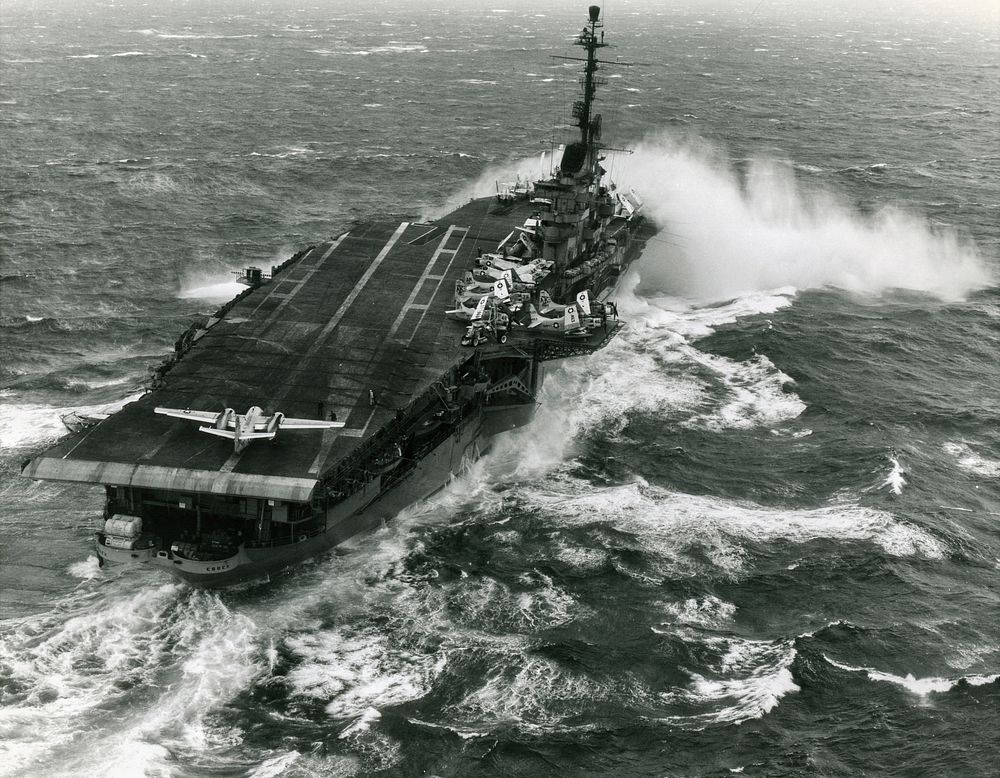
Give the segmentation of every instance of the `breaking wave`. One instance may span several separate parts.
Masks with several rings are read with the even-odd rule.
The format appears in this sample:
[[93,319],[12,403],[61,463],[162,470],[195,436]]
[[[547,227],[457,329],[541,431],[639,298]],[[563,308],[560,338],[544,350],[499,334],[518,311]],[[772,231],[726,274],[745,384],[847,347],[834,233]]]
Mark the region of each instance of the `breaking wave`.
[[915,695],[923,697],[936,693],[946,693],[962,684],[970,686],[981,686],[994,683],[1000,678],[1000,674],[982,675],[969,675],[956,678],[945,678],[937,677],[917,678],[912,674],[900,676],[868,667],[856,667],[838,662],[824,655],[825,660],[834,667],[850,672],[865,673],[871,681],[891,683],[902,688]]
[[901,495],[904,487],[906,486],[907,482],[904,476],[905,471],[896,457],[890,457],[892,468],[879,488],[888,488],[894,495]]
[[[924,529],[897,519],[887,512],[858,506],[838,505],[808,510],[767,508],[748,503],[667,491],[641,481],[623,486],[597,487],[567,476],[559,482],[520,490],[527,502],[557,524],[596,526],[604,524],[618,532],[629,532],[635,548],[643,552],[642,564],[616,563],[619,572],[644,578],[652,576],[685,577],[714,573],[736,577],[747,571],[751,561],[748,544],[766,543],[771,548],[776,540],[795,545],[824,540],[873,543],[888,555],[897,557],[918,556],[939,560],[947,553],[946,545]],[[600,535],[587,536],[588,545],[598,544]]]
[[114,413],[142,396],[141,392],[114,402],[84,406],[53,407],[35,404],[12,404],[0,403],[0,448],[18,448],[55,440],[69,433],[60,417],[73,412],[84,416],[96,414]]
[[922,291],[948,299],[958,299],[995,281],[976,247],[948,228],[933,227],[921,218],[888,204],[872,216],[861,215],[834,193],[799,183],[792,166],[768,159],[752,159],[744,175],[737,172],[720,151],[702,143],[682,144],[664,135],[640,143],[633,156],[620,162],[620,178],[641,192],[653,217],[668,232],[650,244],[641,291],[663,291],[699,299],[723,299],[744,293],[790,286],[801,289],[831,285],[852,291],[878,293],[895,288]]
[[945,452],[952,456],[960,469],[973,475],[985,478],[997,478],[1000,474],[1000,460],[991,459],[983,456],[975,451],[968,444],[950,442],[943,445]]
[[711,724],[738,724],[751,719],[760,718],[771,711],[785,695],[799,691],[790,669],[796,655],[793,641],[726,640],[724,653],[703,673],[690,672],[691,684],[684,689],[661,693],[661,700],[668,705],[686,708],[684,713],[663,717],[663,721],[687,728],[698,728]]

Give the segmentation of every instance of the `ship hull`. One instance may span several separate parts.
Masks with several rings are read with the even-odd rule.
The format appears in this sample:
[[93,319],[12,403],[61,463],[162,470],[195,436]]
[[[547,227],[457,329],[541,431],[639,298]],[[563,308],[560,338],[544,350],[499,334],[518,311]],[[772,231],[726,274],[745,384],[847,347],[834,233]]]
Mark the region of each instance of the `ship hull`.
[[453,478],[460,475],[486,451],[494,434],[529,424],[536,408],[533,403],[486,409],[426,454],[407,477],[383,492],[377,479],[367,488],[327,512],[325,531],[280,545],[241,547],[235,555],[221,560],[203,561],[188,559],[166,550],[153,547],[145,549],[117,549],[106,546],[99,535],[96,547],[101,564],[144,564],[162,569],[192,585],[208,588],[226,587],[265,578],[336,547],[352,537],[383,527],[404,509],[432,496],[446,487]]

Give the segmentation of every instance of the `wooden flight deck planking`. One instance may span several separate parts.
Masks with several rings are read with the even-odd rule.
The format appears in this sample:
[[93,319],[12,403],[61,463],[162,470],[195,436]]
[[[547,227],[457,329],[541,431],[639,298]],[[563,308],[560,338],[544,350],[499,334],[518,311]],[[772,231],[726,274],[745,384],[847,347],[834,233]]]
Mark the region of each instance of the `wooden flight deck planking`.
[[[452,305],[454,284],[472,264],[478,248],[488,252],[531,214],[532,206],[526,200],[503,206],[492,197],[472,201],[434,223],[369,222],[315,248],[240,301],[193,345],[165,376],[165,384],[94,427],[70,437],[32,463],[24,473],[47,478],[142,485],[193,491],[208,483],[214,492],[266,495],[269,484],[279,494],[303,496],[319,477],[471,351],[459,344],[464,329],[443,313]],[[198,432],[196,423],[153,414],[154,406],[216,411],[228,406],[243,414],[253,404],[294,417],[316,418],[334,412],[346,427],[326,430],[280,432],[273,443],[254,443],[237,456],[230,442]]]

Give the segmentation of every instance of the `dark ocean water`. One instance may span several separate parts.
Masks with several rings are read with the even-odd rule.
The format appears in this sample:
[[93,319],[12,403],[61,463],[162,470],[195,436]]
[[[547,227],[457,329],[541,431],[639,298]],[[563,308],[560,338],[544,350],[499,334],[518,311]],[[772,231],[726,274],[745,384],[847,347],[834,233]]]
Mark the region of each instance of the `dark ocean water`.
[[147,571],[98,570],[90,539],[102,490],[22,480],[17,468],[60,435],[59,413],[131,400],[188,322],[233,295],[231,270],[269,265],[370,215],[436,215],[515,172],[537,174],[540,154],[562,140],[577,82],[569,36],[585,21],[584,3],[366,4],[83,3],[61,6],[15,0],[0,11],[0,709],[0,775],[239,776],[486,775],[709,776],[998,775],[1000,716],[1000,41],[997,13],[822,9],[770,2],[664,6],[615,0],[606,11],[610,53],[644,64],[605,71],[605,136],[636,151],[608,159],[612,178],[641,192],[662,229],[620,294],[630,327],[608,350],[552,370],[535,425],[508,437],[443,495],[400,516],[390,527],[268,583],[217,594],[194,590]]

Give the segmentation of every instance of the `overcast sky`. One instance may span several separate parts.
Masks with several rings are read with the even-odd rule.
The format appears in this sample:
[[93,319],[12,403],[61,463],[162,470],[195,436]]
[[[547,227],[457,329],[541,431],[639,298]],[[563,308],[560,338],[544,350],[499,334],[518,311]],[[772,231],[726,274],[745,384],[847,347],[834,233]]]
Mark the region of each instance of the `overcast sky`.
[[[1000,36],[1000,0],[605,0],[596,4],[603,6],[609,17],[637,12],[649,12],[668,18],[673,13],[685,17],[699,12],[748,22],[781,16],[836,18],[846,16],[859,19],[926,18],[975,22],[983,32]],[[358,0],[0,0],[0,25],[32,16],[32,11],[44,12],[63,7],[79,11],[87,8],[120,9],[135,13],[145,9],[151,16],[166,14],[176,18],[185,14],[204,16],[213,12],[255,14],[262,10],[322,12],[327,9],[332,13],[356,11],[359,7]],[[524,14],[561,12],[578,9],[582,19],[591,0],[367,0],[363,6],[375,14],[379,8],[408,9],[460,7],[465,13],[479,9],[485,12],[501,9]]]

